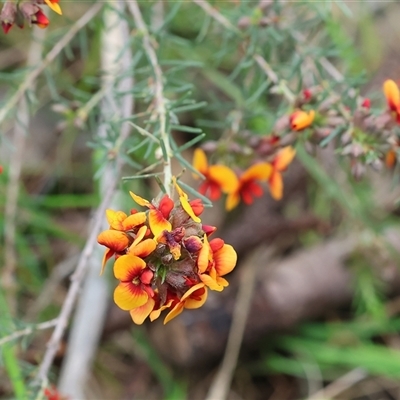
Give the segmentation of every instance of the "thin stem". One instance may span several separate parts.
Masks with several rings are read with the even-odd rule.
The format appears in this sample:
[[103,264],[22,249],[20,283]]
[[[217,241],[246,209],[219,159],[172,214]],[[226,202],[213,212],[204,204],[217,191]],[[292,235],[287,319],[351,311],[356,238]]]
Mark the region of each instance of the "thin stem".
[[71,28],[55,45],[39,65],[30,72],[14,94],[3,107],[0,111],[0,125],[4,120],[10,111],[16,107],[18,102],[37,78],[45,69],[58,55],[74,37],[83,27],[93,19],[103,6],[104,2],[97,2],[78,20],[73,24]]
[[156,52],[152,43],[148,29],[143,19],[140,9],[136,0],[132,0],[126,2],[133,16],[135,23],[143,38],[143,46],[154,72],[155,78],[154,89],[155,112],[158,116],[160,128],[160,141],[162,141],[165,149],[164,162],[164,186],[169,196],[171,193],[172,172],[171,159],[172,155],[169,135],[166,128],[166,117],[167,113],[164,94],[163,74],[157,58]]
[[57,324],[58,320],[57,318],[41,323],[37,324],[33,326],[17,331],[16,331],[11,334],[0,339],[0,346],[1,346],[9,342],[24,336],[30,335],[31,334],[38,330],[43,330],[48,329],[53,327]]

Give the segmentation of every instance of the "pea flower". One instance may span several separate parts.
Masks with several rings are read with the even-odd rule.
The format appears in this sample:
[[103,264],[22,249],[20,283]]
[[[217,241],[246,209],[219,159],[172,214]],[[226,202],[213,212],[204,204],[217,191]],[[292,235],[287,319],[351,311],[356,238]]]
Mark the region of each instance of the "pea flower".
[[[232,193],[237,189],[238,181],[236,174],[229,168],[223,165],[213,165],[209,166],[205,152],[202,149],[198,148],[194,151],[193,164],[194,168],[200,172],[205,177],[205,181],[199,186],[199,193],[200,193],[210,198],[210,200],[215,201],[219,199],[222,193]],[[200,178],[196,175],[193,175],[196,179]]]
[[236,263],[236,253],[232,246],[227,245],[220,239],[208,240],[208,236],[215,232],[215,227],[202,224],[200,216],[205,207],[199,199],[190,200],[188,195],[183,191],[174,177],[173,181],[176,191],[177,201],[164,194],[160,200],[149,201],[131,192],[132,200],[148,209],[144,212],[133,211],[129,216],[122,211],[107,210],[106,215],[111,228],[99,234],[98,242],[108,248],[104,257],[105,261],[115,254],[116,258],[113,269],[115,278],[120,281],[114,292],[114,302],[122,309],[129,312],[133,322],[140,325],[148,318],[152,321],[160,317],[162,312],[168,311],[163,323],[168,323],[185,309],[192,309],[201,307],[207,299],[208,288],[219,291],[229,284],[222,276],[232,271]]
[[267,163],[258,163],[248,168],[239,178],[239,183],[237,189],[233,192],[229,193],[226,200],[226,210],[230,211],[236,207],[242,199],[245,204],[249,205],[253,203],[253,196],[258,197],[262,196],[263,192],[262,188],[256,181],[264,181],[268,179],[271,174],[272,170],[271,164]]
[[297,110],[296,110],[291,114],[289,118],[290,126],[292,130],[299,131],[304,129],[308,127],[313,123],[315,115],[315,111],[311,110],[308,112],[299,109]]
[[289,164],[291,163],[295,156],[296,152],[291,146],[287,146],[279,151],[272,162],[272,171],[268,179],[268,183],[271,195],[275,200],[281,200],[283,193],[283,183],[282,172],[285,171]]

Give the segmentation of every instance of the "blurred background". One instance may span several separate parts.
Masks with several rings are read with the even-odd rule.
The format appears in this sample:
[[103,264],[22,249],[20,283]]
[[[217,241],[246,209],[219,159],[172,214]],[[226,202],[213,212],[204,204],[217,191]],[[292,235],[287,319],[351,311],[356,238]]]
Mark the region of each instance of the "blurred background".
[[[222,293],[212,292],[202,309],[188,310],[167,325],[160,320],[138,326],[111,301],[116,282],[110,268],[100,277],[103,248],[96,244],[89,258],[82,290],[48,377],[59,393],[48,399],[230,399],[234,400],[349,399],[400,399],[400,309],[398,168],[375,171],[368,167],[362,179],[354,179],[349,161],[338,155],[334,144],[300,153],[284,175],[284,197],[275,202],[267,191],[251,205],[226,213],[223,199],[204,211],[202,221],[218,227],[218,235],[235,248],[239,256],[236,268],[228,277],[230,284]],[[152,105],[154,76],[142,45],[143,34],[124,1],[107,2],[94,13],[95,2],[60,2],[64,15],[51,15],[48,29],[13,27],[9,34],[0,36],[0,164],[4,170],[0,177],[0,275],[1,279],[0,314],[0,398],[38,398],[32,385],[70,284],[73,273],[96,220],[95,212],[112,181],[117,184],[110,208],[128,211],[133,207],[129,190],[151,199],[160,191],[154,179],[120,179],[159,170],[157,148],[132,125],[122,148],[118,140],[128,120],[143,128]],[[177,149],[204,133],[196,144],[223,154],[232,143],[247,149],[252,141],[272,135],[277,120],[290,109],[281,92],[270,92],[271,83],[253,57],[259,53],[295,94],[312,85],[332,86],[340,95],[352,89],[371,99],[374,109],[385,108],[381,87],[384,79],[400,79],[400,4],[388,2],[173,1],[138,2],[163,73],[165,98],[171,103],[170,130]],[[184,148],[174,162],[174,173],[179,175],[192,162],[192,147]],[[188,171],[180,178],[196,190],[197,184]],[[118,156],[125,164],[119,172],[113,163]],[[31,327],[50,320],[38,329]]]

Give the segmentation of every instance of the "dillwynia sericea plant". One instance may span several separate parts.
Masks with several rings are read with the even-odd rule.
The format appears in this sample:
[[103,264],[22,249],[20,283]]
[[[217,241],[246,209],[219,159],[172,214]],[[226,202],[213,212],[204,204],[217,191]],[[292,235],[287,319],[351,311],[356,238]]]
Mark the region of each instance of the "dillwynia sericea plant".
[[[354,177],[360,179],[368,167],[377,170],[396,167],[400,151],[400,93],[397,83],[389,76],[381,81],[383,94],[376,101],[361,95],[357,82],[344,77],[327,57],[335,54],[336,47],[314,34],[330,16],[319,2],[306,3],[274,1],[246,2],[228,1],[216,8],[204,0],[166,2],[165,27],[148,29],[140,10],[149,10],[156,2],[117,1],[124,11],[117,14],[128,25],[122,48],[127,51],[131,45],[136,49],[122,75],[137,79],[128,94],[116,91],[120,97],[128,95],[136,99],[135,114],[107,121],[96,115],[110,129],[93,145],[106,153],[104,165],[118,158],[133,169],[133,178],[164,177],[160,194],[150,201],[139,191],[131,192],[132,210],[106,209],[109,228],[98,234],[97,240],[105,249],[101,271],[112,266],[116,284],[113,301],[122,309],[128,311],[136,324],[157,320],[163,312],[166,324],[186,309],[196,309],[204,304],[210,291],[221,291],[229,285],[226,276],[236,267],[237,256],[234,248],[215,235],[216,228],[202,220],[203,208],[223,197],[226,211],[235,213],[239,206],[249,206],[266,191],[277,202],[284,197],[285,172],[297,157],[312,157],[316,148],[330,147],[336,155],[342,157]],[[27,1],[5,1],[0,14],[0,23],[5,34],[13,34],[15,27],[34,26],[47,29],[50,19],[45,15],[49,9],[60,15],[68,3],[57,0],[31,0]],[[109,88],[107,83],[96,93],[73,92],[84,104],[66,101],[57,108],[70,117],[76,129],[88,122]],[[185,70],[200,69],[207,88],[211,88],[210,104],[199,120],[191,115],[190,126],[181,126],[177,113],[202,110],[207,104],[190,99],[196,86],[191,84]],[[191,49],[194,41],[179,39],[167,25],[182,17],[179,7],[185,7],[184,18],[196,12],[205,19],[197,38],[201,56]],[[63,38],[57,37],[55,46],[44,64],[29,75],[33,82],[72,39],[103,7],[96,1],[91,12],[77,21]],[[57,325],[50,355],[38,374],[45,380],[72,309],[72,300]],[[193,174],[198,184],[197,192],[183,184],[184,176],[173,177],[171,165],[172,157]],[[30,87],[29,82],[21,87],[4,109],[0,109],[0,123]],[[175,131],[198,135],[179,145],[175,139]],[[128,121],[135,130],[135,135],[120,137],[119,131]],[[180,153],[196,145],[191,163]],[[203,63],[215,49],[213,68],[205,68]],[[0,162],[0,174],[9,173],[9,167]],[[76,299],[80,282],[71,284]],[[185,79],[175,79],[174,69],[179,71]],[[112,87],[121,78],[113,76]],[[142,158],[151,160],[140,165]],[[206,134],[197,126],[205,126]],[[105,2],[110,9],[113,2]],[[163,28],[168,33],[162,38]],[[208,140],[199,145],[206,135]]]

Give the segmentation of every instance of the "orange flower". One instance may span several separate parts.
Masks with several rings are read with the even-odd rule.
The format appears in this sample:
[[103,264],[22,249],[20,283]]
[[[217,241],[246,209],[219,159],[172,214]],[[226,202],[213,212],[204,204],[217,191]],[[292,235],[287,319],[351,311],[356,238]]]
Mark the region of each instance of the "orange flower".
[[52,10],[60,15],[62,15],[62,11],[59,4],[59,0],[44,0],[45,2]]
[[146,216],[144,212],[138,212],[128,216],[123,211],[116,211],[108,209],[106,212],[106,216],[110,226],[110,229],[104,231],[99,234],[97,239],[98,243],[108,248],[103,257],[101,275],[104,271],[104,268],[107,261],[109,259],[115,254],[122,254],[132,243],[134,239],[131,234],[138,228],[144,224],[146,220]]
[[[194,151],[193,167],[200,172],[206,178],[199,188],[199,193],[206,195],[213,201],[218,200],[222,193],[233,193],[237,188],[238,184],[238,180],[235,173],[229,168],[223,165],[213,165],[209,166],[205,153],[202,149],[198,148]],[[193,175],[197,180],[198,176]]]
[[147,200],[137,195],[130,191],[131,198],[138,204],[145,207],[149,208],[149,222],[150,228],[155,238],[157,238],[164,230],[171,231],[172,227],[171,224],[168,220],[170,213],[174,206],[174,202],[169,196],[165,194],[160,201],[158,205],[153,204]]
[[252,166],[245,171],[239,178],[239,183],[237,189],[233,192],[228,194],[226,201],[226,209],[229,211],[236,207],[239,203],[240,199],[241,198],[245,204],[250,205],[253,201],[253,196],[260,197],[263,192],[262,188],[256,183],[257,180],[264,181],[270,177],[272,170],[271,164],[267,163],[259,163]]
[[292,130],[299,131],[304,129],[311,125],[313,123],[315,115],[315,111],[311,109],[308,113],[302,110],[298,109],[299,110],[296,110],[291,114],[289,118],[290,124]]
[[164,325],[170,321],[174,318],[181,314],[184,308],[189,309],[193,309],[200,308],[204,304],[207,299],[207,295],[208,293],[204,283],[198,283],[190,288],[181,298],[180,300],[176,300],[172,302],[171,306],[173,306],[172,310],[168,313],[164,320]]
[[292,161],[295,156],[296,151],[290,146],[287,146],[279,151],[272,163],[272,172],[268,180],[268,183],[271,195],[275,200],[281,200],[283,193],[283,181],[281,173],[285,170]]
[[204,284],[212,290],[221,291],[230,284],[222,277],[234,269],[237,259],[237,255],[232,246],[226,245],[222,239],[214,239],[209,242],[205,234],[202,250],[201,248],[197,262],[200,278]]

